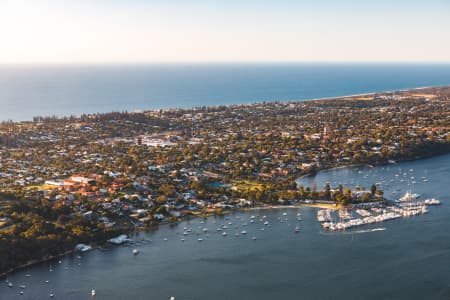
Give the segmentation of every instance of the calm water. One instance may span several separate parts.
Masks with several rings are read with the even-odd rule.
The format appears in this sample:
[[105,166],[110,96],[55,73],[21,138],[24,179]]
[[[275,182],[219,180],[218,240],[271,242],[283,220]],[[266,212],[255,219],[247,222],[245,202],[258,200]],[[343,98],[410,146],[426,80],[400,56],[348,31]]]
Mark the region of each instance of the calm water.
[[301,100],[389,90],[395,90],[426,86],[450,84],[450,65],[423,65],[311,64],[234,64],[224,65],[216,64],[190,65],[179,65],[53,66],[0,66],[0,120],[31,120],[33,116],[64,115],[128,110],[182,107],[186,108],[196,106],[226,104],[251,103],[259,101],[290,100]]
[[[413,190],[425,197],[436,197],[444,203],[439,207],[431,207],[428,214],[359,228],[342,233],[324,233],[315,219],[316,209],[312,208],[267,210],[256,212],[241,212],[230,215],[226,218],[208,218],[203,225],[199,219],[181,223],[174,227],[162,226],[157,232],[141,233],[137,239],[152,240],[137,246],[142,253],[133,257],[130,247],[120,246],[105,252],[97,250],[85,254],[80,258],[73,256],[62,259],[62,263],[52,262],[53,273],[49,271],[50,264],[46,263],[21,271],[8,277],[16,286],[10,289],[2,282],[0,286],[0,299],[48,299],[51,291],[55,293],[55,299],[90,299],[90,292],[93,287],[98,291],[96,299],[168,299],[172,294],[177,300],[210,299],[221,300],[238,299],[450,299],[450,293],[450,186],[450,154],[430,159],[393,165],[387,167],[344,169],[328,171],[302,181],[316,182],[318,186],[326,182],[370,183],[384,180],[391,185],[385,189],[388,194],[398,188],[403,192],[408,189],[405,179],[414,176],[417,180]],[[272,227],[264,226],[258,219],[252,224],[248,222],[252,214],[266,215]],[[297,211],[302,213],[301,232],[294,234]],[[192,228],[195,233],[185,236],[186,242],[181,242],[183,227]],[[228,236],[224,237],[215,229],[226,223]],[[383,227],[385,231],[358,233],[362,230]],[[288,221],[283,223],[278,222],[283,212],[287,212]],[[25,294],[20,297],[18,285],[26,284]],[[249,231],[247,235],[233,236],[243,230]],[[205,227],[209,228],[210,233],[206,235],[200,231]],[[197,242],[198,237],[204,238],[204,242]],[[429,180],[426,184],[421,177]],[[33,277],[24,277],[28,273]]]

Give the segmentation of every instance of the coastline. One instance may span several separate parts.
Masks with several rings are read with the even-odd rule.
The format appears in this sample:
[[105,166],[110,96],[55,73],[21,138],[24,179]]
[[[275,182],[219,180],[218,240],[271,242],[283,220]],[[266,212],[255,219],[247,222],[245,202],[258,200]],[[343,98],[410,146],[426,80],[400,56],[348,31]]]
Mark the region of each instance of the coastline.
[[362,93],[358,94],[354,94],[338,96],[322,98],[323,97],[307,99],[295,100],[290,100],[295,102],[298,101],[318,101],[331,100],[335,100],[339,99],[346,100],[341,98],[349,98],[365,96],[372,96],[376,94],[392,93],[399,92],[404,92],[428,89],[431,88],[440,88],[448,86],[446,85],[433,85],[429,86],[423,86],[414,88],[410,88],[395,90],[385,90],[377,92]]
[[[318,203],[316,204],[298,203],[300,204],[286,205],[265,205],[247,208],[238,208],[240,209],[222,211],[221,213],[210,213],[194,215],[182,218],[174,222],[168,221],[163,222],[150,226],[152,227],[140,228],[134,231],[137,232],[141,232],[150,229],[157,230],[159,226],[170,226],[191,219],[202,218],[206,218],[215,216],[219,216],[227,214],[232,214],[238,212],[245,212],[261,210],[293,209],[297,209],[302,207],[323,208],[334,210],[342,208],[338,205],[336,206],[332,204],[322,204]],[[32,266],[47,262],[70,255],[77,253],[76,249],[72,249],[60,254],[47,257],[41,259],[33,260],[2,273],[0,273],[0,278],[6,278],[10,274]],[[88,244],[93,248],[87,252],[90,252],[96,250],[102,246],[107,244],[107,240],[105,243],[97,244],[96,243]],[[131,232],[123,233],[130,236]]]
[[[77,251],[74,250],[69,250],[65,252],[57,255],[54,255],[40,259],[32,260],[26,263],[21,265],[2,273],[0,273],[0,278],[4,278],[8,276],[10,274],[25,268],[33,266],[38,264],[43,263],[54,260],[54,259],[61,258],[68,255],[73,254]],[[96,246],[92,246],[92,250],[96,249],[98,247]]]
[[[349,94],[342,95],[338,96],[322,97],[312,98],[301,98],[282,100],[277,100],[275,99],[266,101],[260,100],[256,100],[253,102],[248,102],[236,104],[228,104],[206,105],[206,107],[211,108],[216,108],[222,106],[229,107],[242,106],[246,106],[259,105],[265,103],[272,103],[279,102],[284,103],[317,101],[342,100],[342,101],[351,100],[351,98],[365,96],[372,96],[378,94],[383,94],[399,92],[418,91],[426,89],[441,88],[445,87],[450,86],[450,84],[446,84],[442,85],[436,85],[424,86],[409,88],[389,90],[383,90],[365,93]],[[159,111],[166,112],[177,110],[194,110],[201,106],[195,105],[187,107],[175,106],[161,109],[155,108],[144,109],[140,108],[130,108],[130,113],[135,112],[143,112],[143,113]],[[91,115],[99,114],[116,112],[118,110],[107,110],[103,111],[99,111],[86,114]],[[15,122],[22,123],[26,123],[33,122],[32,118],[27,120],[12,120]],[[69,117],[69,115],[55,115],[59,118]],[[82,116],[74,112],[73,116],[78,117]],[[49,117],[54,115],[49,114],[43,117]],[[7,119],[2,121],[8,121]]]

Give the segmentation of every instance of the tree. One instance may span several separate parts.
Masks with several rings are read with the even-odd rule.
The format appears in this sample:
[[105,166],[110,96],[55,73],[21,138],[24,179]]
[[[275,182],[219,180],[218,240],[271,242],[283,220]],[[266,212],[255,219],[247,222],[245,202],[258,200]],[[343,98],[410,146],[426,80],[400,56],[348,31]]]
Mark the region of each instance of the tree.
[[375,184],[372,184],[370,190],[371,190],[371,194],[374,195],[375,195],[375,193],[377,190],[377,188]]

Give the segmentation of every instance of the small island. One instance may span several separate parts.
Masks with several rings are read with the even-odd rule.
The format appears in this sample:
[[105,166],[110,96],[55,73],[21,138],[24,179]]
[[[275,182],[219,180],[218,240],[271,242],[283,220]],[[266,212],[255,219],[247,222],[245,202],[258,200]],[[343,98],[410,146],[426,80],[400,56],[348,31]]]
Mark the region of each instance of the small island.
[[[27,122],[1,122],[0,128],[0,275],[18,267],[69,253],[79,244],[100,245],[119,235],[191,217],[221,214],[238,209],[284,205],[314,205],[330,208],[390,201],[375,185],[369,187],[333,186],[305,186],[298,184],[297,179],[327,169],[344,166],[388,164],[450,153],[450,86],[299,102],[277,102],[136,112],[118,112],[62,117],[37,117]],[[328,212],[321,212],[323,222],[328,221]],[[362,207],[358,214],[366,215]]]

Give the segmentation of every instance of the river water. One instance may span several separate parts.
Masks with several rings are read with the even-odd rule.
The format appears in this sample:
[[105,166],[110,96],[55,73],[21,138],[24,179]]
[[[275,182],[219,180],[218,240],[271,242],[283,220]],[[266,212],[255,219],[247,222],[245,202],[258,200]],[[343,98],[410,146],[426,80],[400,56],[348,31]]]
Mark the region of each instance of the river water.
[[[398,197],[408,189],[421,194],[422,198],[436,197],[444,203],[439,207],[430,207],[428,214],[385,222],[336,233],[323,232],[315,217],[317,209],[313,208],[276,209],[234,213],[224,217],[212,217],[205,220],[198,219],[182,222],[175,226],[162,226],[158,230],[140,234],[134,239],[141,241],[137,245],[113,247],[106,251],[96,250],[77,256],[68,256],[58,261],[38,265],[13,273],[7,278],[15,285],[11,289],[2,281],[0,285],[0,299],[50,299],[50,293],[54,293],[54,299],[91,299],[91,289],[96,288],[96,299],[168,299],[173,295],[176,300],[211,299],[220,300],[233,299],[450,299],[450,163],[450,154],[429,159],[371,168],[345,168],[321,172],[315,177],[302,179],[302,184],[309,185],[315,181],[319,189],[325,182],[344,183],[349,186],[362,185],[369,187],[371,183],[378,182],[389,198]],[[224,225],[228,227],[226,237],[215,229]],[[184,226],[193,230],[189,235],[182,235]],[[140,255],[132,255],[132,248],[140,249]],[[23,295],[19,295],[21,285],[26,285]],[[263,214],[271,225],[263,225]],[[300,223],[300,232],[296,234],[294,228]],[[256,216],[254,223],[249,222],[252,214]],[[237,236],[243,229],[249,233]],[[302,221],[297,220],[297,213],[301,214]],[[208,228],[210,233],[203,233],[203,228]],[[375,228],[383,228],[386,230],[370,231]]]

